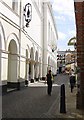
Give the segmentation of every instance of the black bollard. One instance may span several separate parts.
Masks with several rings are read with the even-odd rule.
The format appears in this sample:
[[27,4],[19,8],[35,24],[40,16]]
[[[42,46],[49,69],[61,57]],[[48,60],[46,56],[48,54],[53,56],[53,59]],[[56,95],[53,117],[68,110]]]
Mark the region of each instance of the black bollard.
[[18,82],[17,85],[17,90],[20,90],[20,82]]
[[25,86],[28,87],[28,80],[25,80]]
[[66,113],[66,109],[65,100],[65,85],[63,84],[61,85],[60,98],[60,113]]

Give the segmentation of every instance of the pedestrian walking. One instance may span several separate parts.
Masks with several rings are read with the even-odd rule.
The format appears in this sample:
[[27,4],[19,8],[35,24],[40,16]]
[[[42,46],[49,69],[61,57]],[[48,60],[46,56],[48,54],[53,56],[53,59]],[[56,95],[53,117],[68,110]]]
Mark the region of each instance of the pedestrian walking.
[[72,93],[76,82],[74,72],[73,68],[70,72],[70,83],[71,91]]
[[47,89],[48,96],[49,94],[51,97],[52,88],[52,77],[51,70],[49,70],[46,76],[48,88]]

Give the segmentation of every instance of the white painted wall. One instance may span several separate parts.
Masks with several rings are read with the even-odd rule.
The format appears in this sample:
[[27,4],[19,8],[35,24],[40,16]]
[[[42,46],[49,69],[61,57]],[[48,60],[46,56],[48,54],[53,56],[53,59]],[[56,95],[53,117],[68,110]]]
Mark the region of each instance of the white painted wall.
[[[41,13],[38,12],[38,10],[37,6],[34,2],[30,2],[32,6],[32,19],[30,23],[29,22],[29,27],[27,28],[25,27],[25,29],[27,32],[30,37],[31,35],[31,37],[38,45],[42,47],[41,38],[41,31],[42,33],[41,28],[41,21],[42,17],[41,19]],[[27,4],[27,1],[24,3]],[[25,21],[24,24],[25,25]],[[24,7],[24,6],[23,5],[23,7]]]
[[[46,1],[44,4],[44,48],[43,59],[44,57],[43,62],[43,77],[46,77],[48,64],[48,57],[50,57],[51,61],[50,66],[52,67],[50,67],[53,73],[56,74],[57,66],[57,56],[56,58],[57,49],[53,54],[51,47],[51,43],[53,42],[56,46],[57,38],[58,40],[57,35],[56,27],[52,16],[52,8],[50,7],[50,3],[49,5]],[[52,32],[51,34],[51,30],[52,28]]]
[[[15,64],[16,61],[13,61],[14,64],[18,66],[16,67],[14,66],[11,61],[9,72],[9,73],[11,72],[11,76],[9,77],[16,76],[16,78],[14,78],[13,77],[12,82],[17,82],[19,77],[25,80],[26,68],[26,48],[28,51],[28,57],[30,60],[30,51],[33,46],[34,53],[34,56],[32,68],[33,72],[32,71],[32,76],[34,79],[34,69],[35,55],[36,49],[38,52],[38,61],[39,67],[37,77],[40,72],[40,77],[45,77],[47,72],[48,60],[49,55],[51,59],[51,66],[53,66],[53,72],[55,72],[56,67],[54,68],[56,61],[56,54],[52,53],[51,49],[48,45],[49,34],[48,33],[48,23],[50,20],[50,25],[52,26],[52,30],[55,37],[55,40],[57,40],[57,36],[50,11],[48,7],[49,7],[46,2],[44,6],[44,10],[39,6],[40,10],[40,12],[37,6],[34,2],[34,0],[22,0],[21,3],[21,20],[19,15],[20,7],[20,6],[18,8],[18,13],[15,13],[12,9],[11,10],[12,6],[11,2],[7,1],[4,0],[4,3],[1,2],[0,3],[0,11],[2,13],[1,17],[2,17],[1,21],[4,31],[5,34],[1,33],[2,34],[0,38],[0,43],[3,45],[0,47],[2,50],[2,54],[0,54],[0,57],[2,57],[0,60],[1,68],[0,66],[1,74],[1,80],[5,80],[7,81],[8,76],[8,56],[9,52],[8,48],[11,40],[14,40],[17,46],[17,57],[11,56],[9,58],[12,57],[12,59],[14,59],[16,58],[17,60],[17,64]],[[32,19],[30,23],[28,28],[24,28],[24,32],[23,33],[23,28],[25,25],[25,23],[23,17],[23,9],[25,4],[27,3],[30,2],[32,6]],[[13,67],[16,71],[16,74],[14,71],[14,73],[10,71]],[[43,18],[43,10],[44,12],[44,19]],[[20,5],[20,2],[19,3],[18,5]],[[44,21],[44,23],[43,24],[43,19]],[[4,4],[6,3],[7,2],[7,4]],[[10,77],[10,79],[9,82],[11,79]],[[40,61],[39,59],[40,57]],[[54,62],[54,66],[53,64]]]

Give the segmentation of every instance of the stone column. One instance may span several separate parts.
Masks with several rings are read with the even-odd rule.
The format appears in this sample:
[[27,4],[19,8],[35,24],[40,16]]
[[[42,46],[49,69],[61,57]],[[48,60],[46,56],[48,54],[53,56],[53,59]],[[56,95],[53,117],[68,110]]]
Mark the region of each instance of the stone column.
[[38,72],[38,63],[36,63],[36,81],[38,81],[38,77],[39,73]]
[[26,68],[25,81],[25,86],[28,86],[29,80],[29,61],[27,59],[26,64]]
[[32,61],[31,64],[31,83],[35,82],[34,81],[34,61]]
[[43,37],[44,35],[43,40],[43,50],[42,63],[42,78],[44,81],[47,73],[47,45],[48,47],[47,42],[48,38],[47,37],[47,23],[48,25],[47,20],[47,3],[44,3],[43,8],[43,17],[44,15],[43,24]]
[[39,77],[41,81],[42,78],[42,63],[39,63]]

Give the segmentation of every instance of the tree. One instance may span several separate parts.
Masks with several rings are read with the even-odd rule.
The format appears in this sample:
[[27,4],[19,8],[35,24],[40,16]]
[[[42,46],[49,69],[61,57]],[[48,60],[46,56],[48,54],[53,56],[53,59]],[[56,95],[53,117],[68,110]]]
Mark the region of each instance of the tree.
[[76,43],[76,37],[72,37],[69,41],[68,44],[69,46],[72,45],[74,46]]

